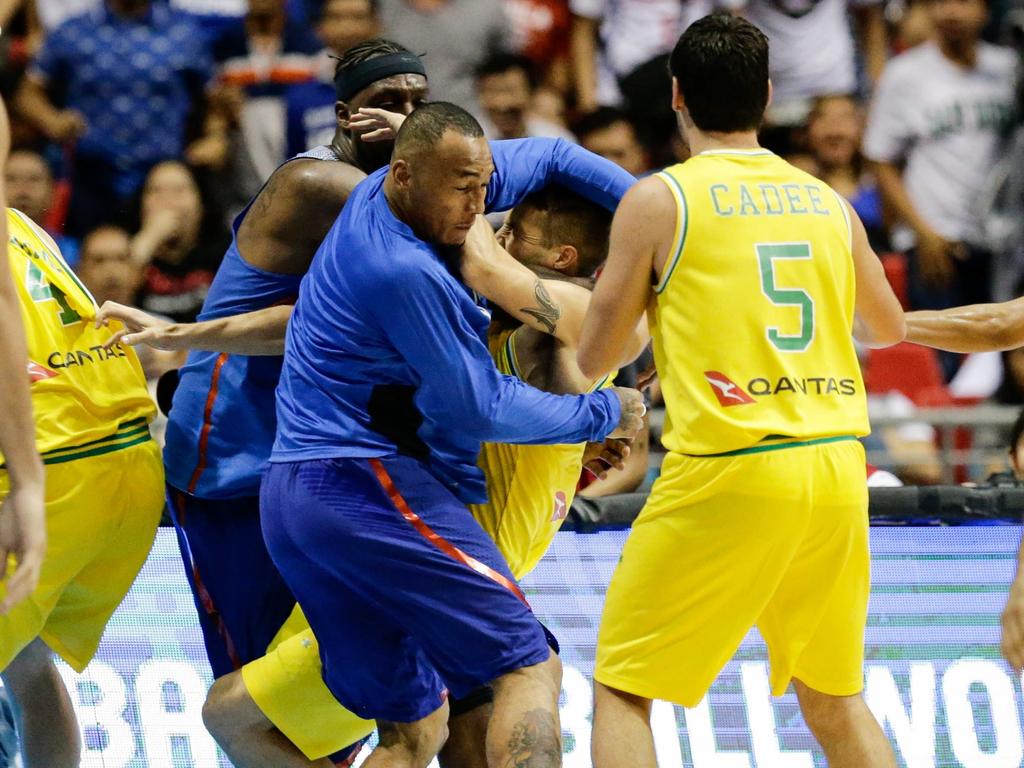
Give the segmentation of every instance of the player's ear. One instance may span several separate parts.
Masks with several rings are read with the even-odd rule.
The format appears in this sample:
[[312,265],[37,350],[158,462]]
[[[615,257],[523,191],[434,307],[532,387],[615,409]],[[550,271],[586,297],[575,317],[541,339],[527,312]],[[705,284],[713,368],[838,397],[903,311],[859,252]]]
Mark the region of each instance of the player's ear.
[[390,171],[397,187],[402,188],[408,188],[411,184],[411,169],[407,160],[403,158],[393,159],[390,165]]
[[350,112],[347,103],[342,101],[337,101],[335,105],[336,117],[338,126],[344,130],[349,130],[349,122]]
[[569,245],[561,245],[558,250],[558,253],[552,266],[555,270],[573,275],[578,274],[579,253],[575,246]]
[[685,103],[684,103],[677,78],[673,75],[672,80],[672,109],[677,112],[682,112],[685,108]]
[[768,94],[767,95],[766,108],[772,104],[773,98],[773,84],[769,78],[767,85]]

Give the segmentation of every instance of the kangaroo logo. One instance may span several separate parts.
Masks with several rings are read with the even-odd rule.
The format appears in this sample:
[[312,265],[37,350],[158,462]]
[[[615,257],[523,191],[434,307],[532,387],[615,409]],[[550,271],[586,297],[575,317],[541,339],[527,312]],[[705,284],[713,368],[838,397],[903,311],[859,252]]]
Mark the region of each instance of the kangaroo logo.
[[716,371],[705,371],[704,376],[722,407],[729,407],[738,405],[749,404],[756,402],[747,392],[725,375]]

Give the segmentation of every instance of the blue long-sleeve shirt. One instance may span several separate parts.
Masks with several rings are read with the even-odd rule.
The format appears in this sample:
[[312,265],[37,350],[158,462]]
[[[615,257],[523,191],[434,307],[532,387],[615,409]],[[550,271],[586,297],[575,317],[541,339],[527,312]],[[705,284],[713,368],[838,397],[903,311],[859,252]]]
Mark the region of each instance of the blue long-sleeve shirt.
[[[486,500],[485,483],[476,463],[480,442],[567,443],[603,439],[617,424],[621,413],[617,397],[608,391],[576,396],[549,395],[496,371],[485,344],[489,318],[462,283],[450,273],[440,253],[394,216],[382,192],[387,169],[381,169],[359,185],[325,238],[303,283],[288,330],[284,365],[277,393],[278,433],[271,459],[272,463],[336,457],[378,457],[399,454],[415,457],[462,500],[477,503]],[[634,180],[610,163],[562,140],[531,139],[491,144],[495,168],[487,193],[488,210],[509,209],[534,190],[557,181],[612,209]]]

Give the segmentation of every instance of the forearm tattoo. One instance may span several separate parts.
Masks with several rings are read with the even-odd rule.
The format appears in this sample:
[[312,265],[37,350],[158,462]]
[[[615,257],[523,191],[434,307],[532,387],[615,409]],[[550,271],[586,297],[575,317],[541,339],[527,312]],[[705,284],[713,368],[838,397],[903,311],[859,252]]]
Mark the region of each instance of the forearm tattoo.
[[545,327],[547,333],[554,334],[557,322],[561,316],[560,308],[551,297],[541,280],[536,280],[534,287],[534,292],[537,303],[537,307],[523,307],[520,311],[533,317]]

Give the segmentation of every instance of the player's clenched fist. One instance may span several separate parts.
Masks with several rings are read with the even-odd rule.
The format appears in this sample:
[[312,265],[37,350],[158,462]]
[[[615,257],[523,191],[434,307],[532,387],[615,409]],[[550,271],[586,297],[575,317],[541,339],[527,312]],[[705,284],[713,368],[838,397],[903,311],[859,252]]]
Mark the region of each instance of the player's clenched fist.
[[633,438],[643,426],[643,418],[646,412],[646,408],[642,394],[638,390],[622,387],[614,387],[610,389],[619,399],[621,407],[621,415],[617,428],[607,437],[618,437]]

